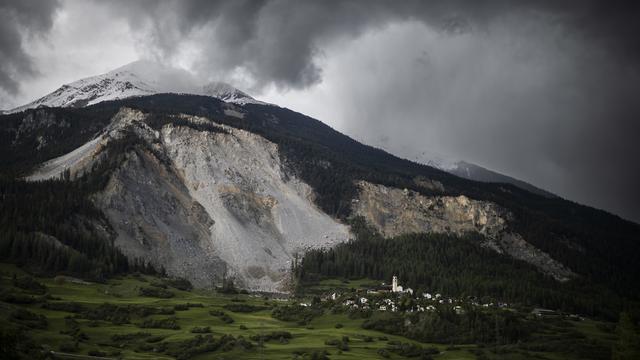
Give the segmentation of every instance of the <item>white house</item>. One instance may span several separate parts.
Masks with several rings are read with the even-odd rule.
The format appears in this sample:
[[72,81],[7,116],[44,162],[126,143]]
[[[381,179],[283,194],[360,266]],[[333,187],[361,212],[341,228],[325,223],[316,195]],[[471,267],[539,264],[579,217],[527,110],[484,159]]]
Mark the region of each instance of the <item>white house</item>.
[[414,291],[412,290],[414,289],[408,288],[403,292],[410,294],[411,295],[413,295]]

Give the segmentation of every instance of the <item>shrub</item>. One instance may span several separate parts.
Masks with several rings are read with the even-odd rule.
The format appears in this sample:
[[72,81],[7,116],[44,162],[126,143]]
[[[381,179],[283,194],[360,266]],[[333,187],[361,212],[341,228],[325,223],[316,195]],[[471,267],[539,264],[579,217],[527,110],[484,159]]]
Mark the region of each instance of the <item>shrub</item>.
[[174,293],[168,290],[162,288],[150,287],[142,287],[139,291],[140,296],[152,297],[163,298],[170,298],[174,297]]
[[338,324],[335,324],[335,328],[338,329],[342,328],[343,326],[344,325],[340,323],[336,323]]
[[75,302],[47,302],[41,305],[42,308],[50,310],[67,312],[72,313],[80,313],[88,309],[83,305]]
[[373,337],[369,336],[365,336],[363,339],[364,342],[372,342],[374,341]]
[[17,322],[30,328],[37,329],[46,329],[48,325],[47,318],[43,315],[36,314],[27,310],[19,308],[13,311],[9,316],[11,320]]
[[179,290],[186,291],[190,291],[193,289],[193,285],[186,279],[182,278],[171,278],[169,279],[165,279],[164,282],[167,285]]
[[61,343],[58,348],[60,352],[71,353],[76,352],[78,349],[76,343],[68,342],[63,342],[65,343]]
[[31,277],[27,276],[23,277],[16,277],[14,276],[12,280],[12,284],[16,287],[37,295],[43,295],[47,292],[47,287]]
[[179,330],[180,328],[177,322],[177,318],[171,317],[173,318],[159,319],[147,319],[142,322],[138,324],[138,327],[143,328],[151,328],[164,329]]
[[109,321],[114,324],[118,325],[125,324],[130,322],[130,312],[136,307],[119,306],[108,303],[104,303],[95,308],[87,309],[80,314],[80,317],[90,320],[98,320]]
[[150,343],[156,343],[162,341],[164,338],[164,336],[160,336],[159,335],[155,336],[152,336],[145,339],[145,342]]
[[185,304],[178,304],[174,305],[174,310],[177,311],[185,311],[189,309],[189,307]]
[[194,327],[191,329],[191,333],[211,333],[211,330],[209,326],[205,327]]
[[137,333],[121,334],[116,334],[111,336],[111,340],[114,342],[127,341],[138,340],[136,339],[146,338],[151,336],[151,334],[147,332],[135,332]]
[[322,315],[323,313],[322,309],[318,308],[314,308],[306,307],[298,305],[286,305],[288,306],[276,307],[272,312],[272,317],[282,321],[295,321],[302,325],[307,325],[315,317]]
[[325,345],[330,346],[338,346],[340,344],[340,340],[338,339],[329,339],[324,341]]
[[0,295],[0,300],[4,302],[16,304],[32,304],[38,301],[38,298],[35,297],[30,295],[15,293],[4,293]]
[[215,316],[227,324],[230,324],[234,322],[233,318],[230,317],[230,316],[223,312],[219,310],[211,310],[209,313],[213,316]]
[[384,358],[389,358],[390,356],[390,355],[389,351],[383,348],[381,348],[377,350],[377,354]]
[[223,306],[225,309],[233,312],[244,313],[248,313],[260,311],[268,309],[268,307],[245,304],[230,303],[232,304],[227,304]]
[[252,335],[250,338],[251,340],[259,342],[267,342],[271,340],[287,339],[287,340],[292,338],[292,334],[290,332],[286,331],[272,331],[272,332],[264,334],[256,335]]

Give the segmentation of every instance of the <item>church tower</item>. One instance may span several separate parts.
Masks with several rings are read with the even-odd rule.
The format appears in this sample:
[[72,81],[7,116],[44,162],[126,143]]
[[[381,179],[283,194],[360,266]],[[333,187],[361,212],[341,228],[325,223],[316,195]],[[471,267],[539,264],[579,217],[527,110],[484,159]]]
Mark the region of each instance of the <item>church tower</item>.
[[392,279],[392,292],[398,292],[398,281],[397,276],[394,275]]

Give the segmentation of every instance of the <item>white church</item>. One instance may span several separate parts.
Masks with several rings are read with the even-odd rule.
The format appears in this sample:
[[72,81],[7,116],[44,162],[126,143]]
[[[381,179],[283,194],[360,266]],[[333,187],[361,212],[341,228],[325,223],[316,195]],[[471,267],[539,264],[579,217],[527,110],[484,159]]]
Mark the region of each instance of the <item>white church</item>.
[[392,286],[391,291],[395,293],[407,293],[411,295],[413,295],[413,289],[409,288],[408,288],[405,290],[404,291],[403,286],[399,285],[397,276],[394,275],[392,279]]

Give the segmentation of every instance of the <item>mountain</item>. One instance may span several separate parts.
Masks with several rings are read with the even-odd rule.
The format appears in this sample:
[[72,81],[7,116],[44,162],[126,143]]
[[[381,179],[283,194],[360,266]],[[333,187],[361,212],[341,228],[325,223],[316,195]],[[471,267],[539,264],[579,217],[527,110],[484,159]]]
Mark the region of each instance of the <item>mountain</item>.
[[[312,253],[318,264],[314,269],[325,275],[347,264],[352,267],[343,273],[376,275],[375,264],[355,262],[363,255],[341,250],[341,258],[327,258],[319,252],[341,245],[356,237],[352,224],[364,222],[389,251],[382,256],[386,269],[418,272],[420,255],[408,263],[393,251],[407,234],[440,234],[457,243],[474,234],[468,245],[481,250],[472,252],[444,243],[436,248],[452,269],[465,265],[466,252],[483,271],[463,280],[465,284],[487,284],[473,289],[479,294],[526,300],[527,292],[537,292],[538,297],[569,310],[610,315],[640,298],[640,226],[604,212],[555,197],[542,196],[510,184],[469,180],[429,166],[402,159],[349,138],[317,120],[284,108],[257,102],[237,101],[239,95],[231,87],[212,87],[219,97],[172,93],[150,94],[98,102],[99,98],[58,107],[40,107],[0,116],[0,252],[5,260],[22,263],[45,272],[59,272],[99,279],[126,271],[166,271],[169,275],[183,277],[198,287],[218,286],[226,279],[234,279],[239,286],[255,291],[286,292],[293,290],[293,271]],[[512,273],[526,273],[531,282],[501,282]],[[110,82],[107,91],[97,91],[100,96],[114,96]],[[499,264],[502,273],[492,275],[491,264]],[[153,81],[136,82],[136,92]],[[143,79],[144,75],[128,74],[127,79]],[[349,245],[358,248],[360,238]],[[448,289],[463,292],[460,285]],[[481,258],[494,259],[483,265]]]
[[455,165],[445,170],[450,173],[467,179],[485,182],[504,183],[508,183],[535,194],[547,197],[556,197],[555,194],[539,188],[524,181],[496,172],[474,164],[462,161],[460,161],[455,163]]
[[[413,161],[433,167],[470,180],[485,182],[502,183],[510,184],[539,195],[547,197],[556,197],[557,195],[537,187],[531,184],[504,174],[502,174],[475,164],[464,161],[453,160],[440,154],[432,152],[423,151],[416,155],[407,157]],[[416,153],[410,148],[405,146],[389,152],[409,154]]]
[[96,104],[104,101],[162,93],[182,93],[197,94],[215,97],[228,102],[240,104],[252,103],[257,104],[263,104],[245,93],[225,83],[219,82],[204,83],[186,70],[178,69],[164,66],[154,62],[141,60],[126,65],[101,75],[85,78],[62,86],[51,93],[28,104],[6,111],[6,113],[12,113],[42,106],[55,107],[80,107]]

